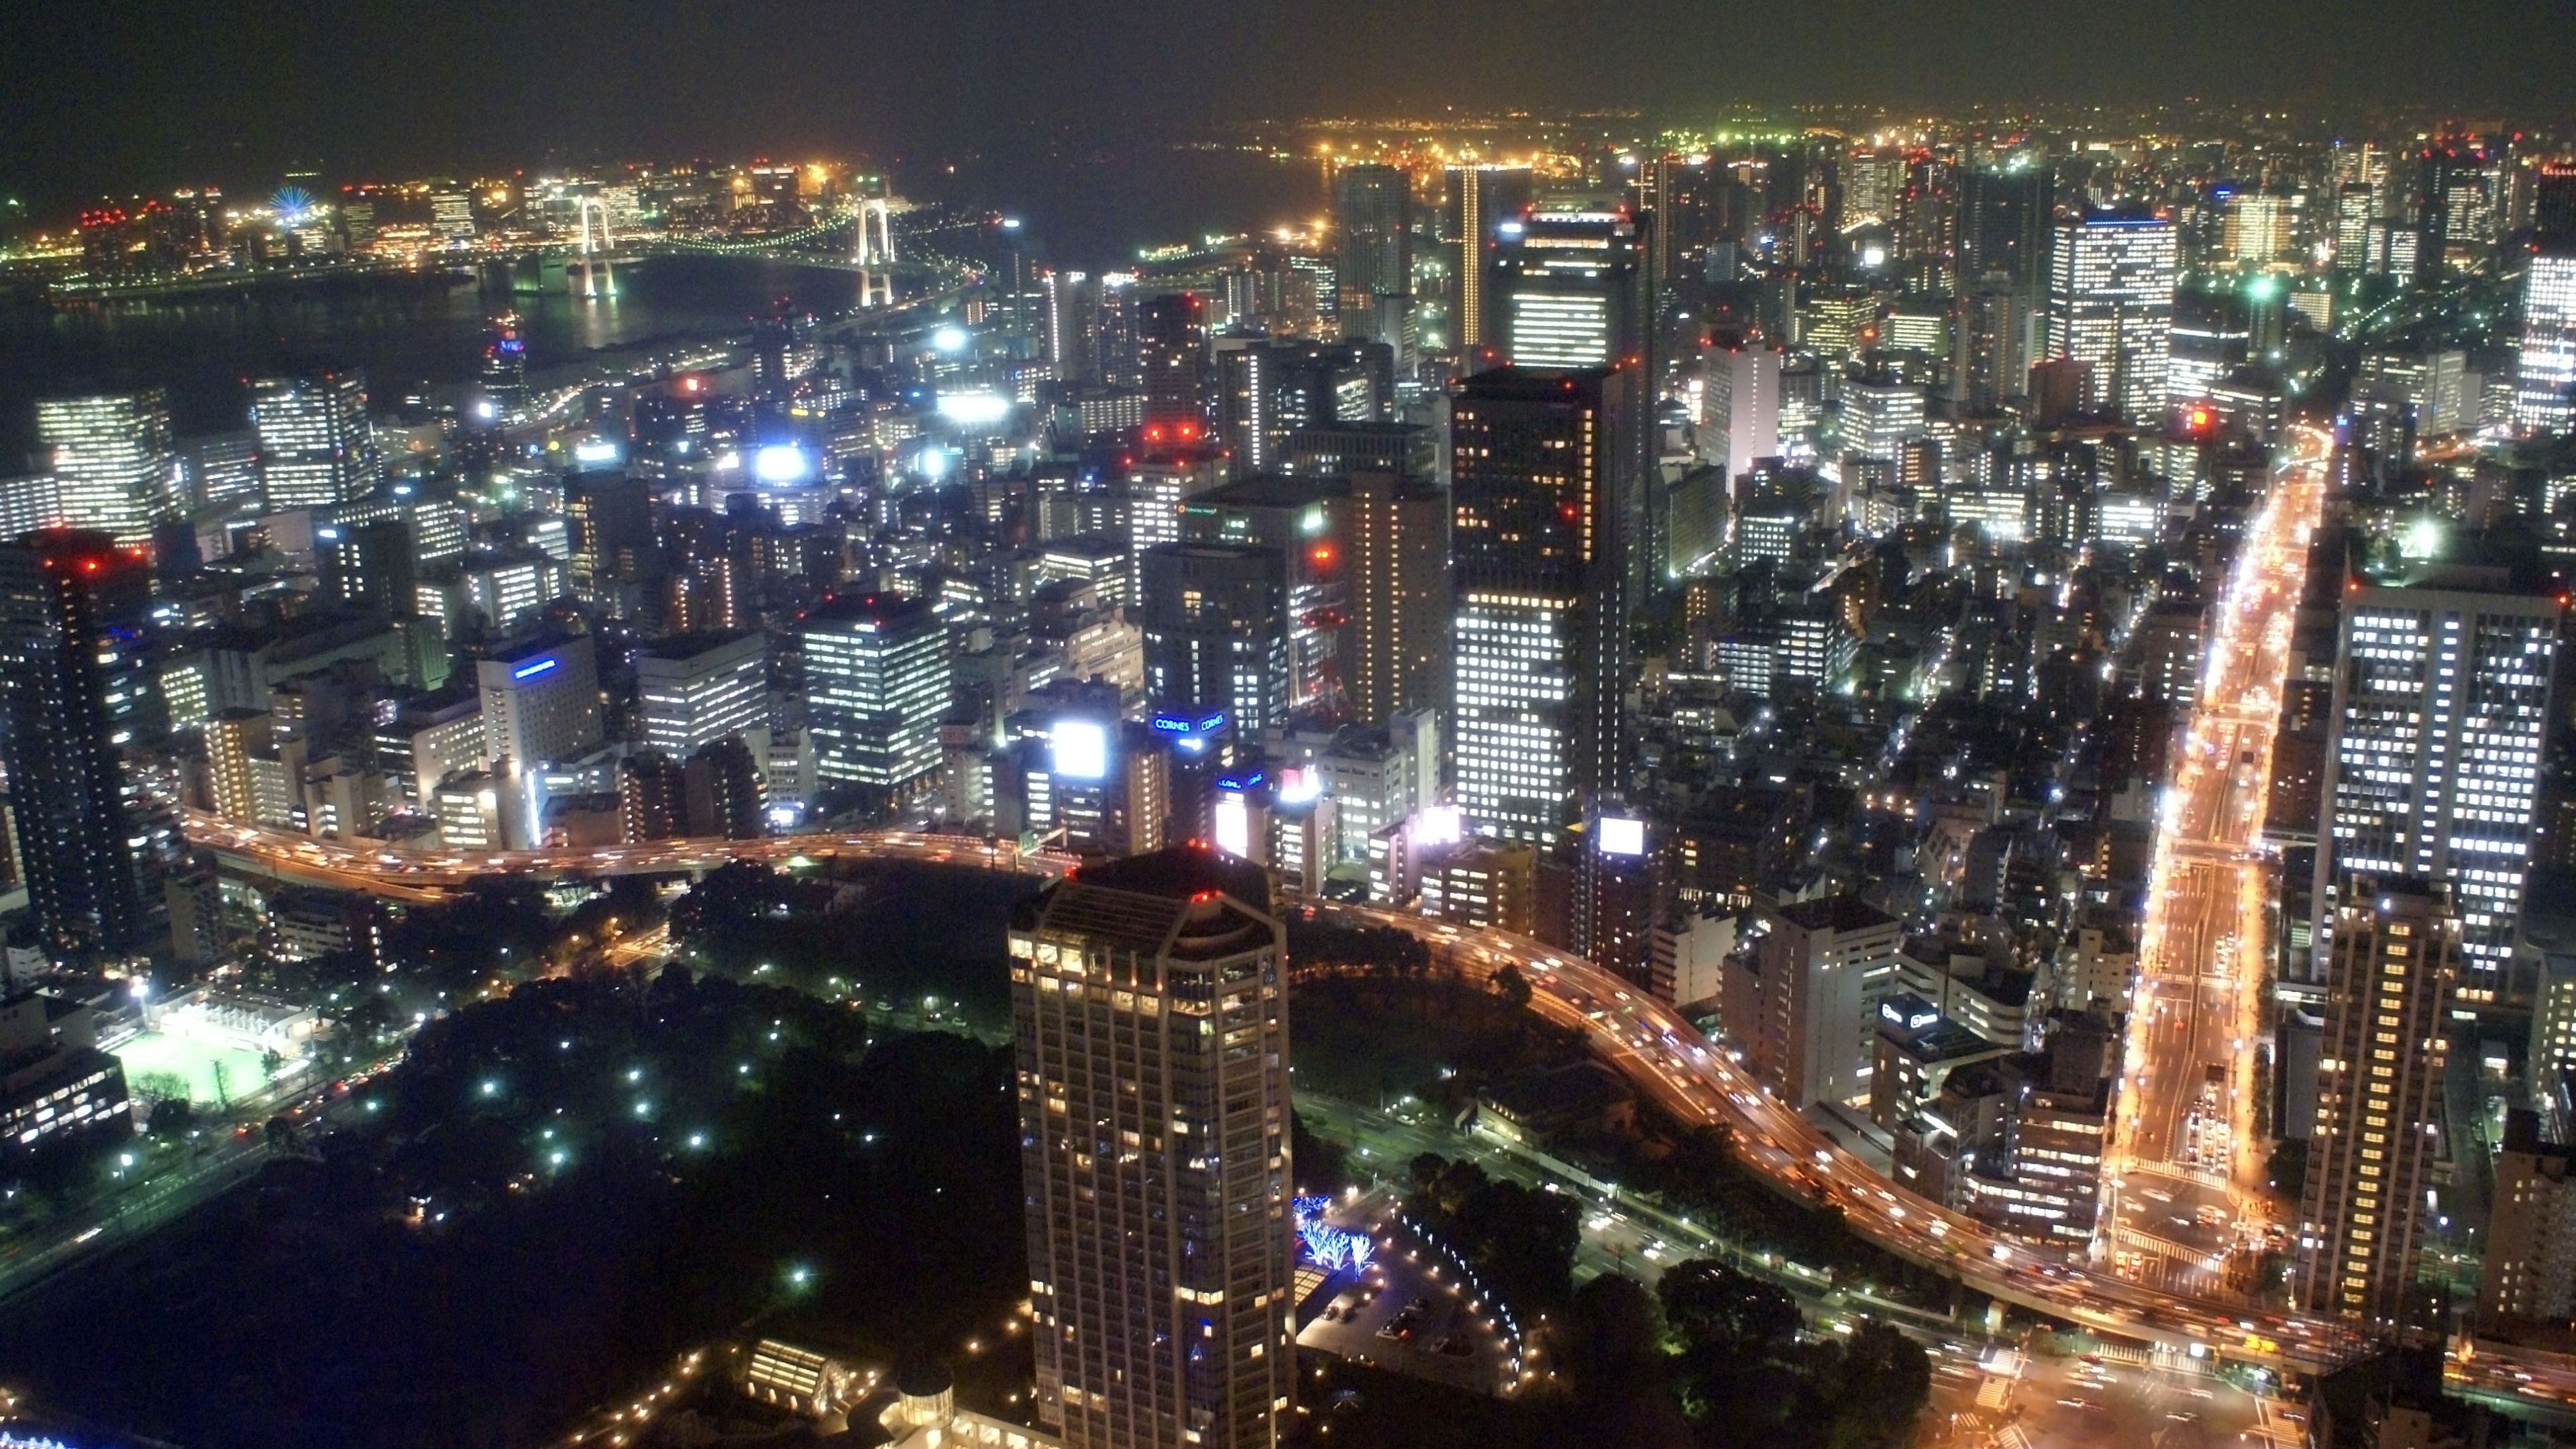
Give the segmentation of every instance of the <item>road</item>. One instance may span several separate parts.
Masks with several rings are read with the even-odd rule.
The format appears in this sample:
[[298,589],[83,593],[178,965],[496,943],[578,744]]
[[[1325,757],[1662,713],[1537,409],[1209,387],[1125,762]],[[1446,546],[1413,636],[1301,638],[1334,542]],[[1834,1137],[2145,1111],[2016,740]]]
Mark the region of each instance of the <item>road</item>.
[[2264,1198],[2262,1144],[2255,1117],[2257,1045],[2264,1039],[2268,978],[2263,877],[2257,864],[2293,619],[2303,589],[2308,543],[2322,511],[2329,440],[2319,430],[2293,430],[2265,504],[2250,522],[2225,593],[2215,606],[2200,691],[2161,814],[2141,942],[2141,974],[2131,1006],[2106,1224],[2097,1247],[2119,1273],[2178,1292],[2216,1293],[2230,1249],[2258,1243],[2280,1223]]
[[[1610,1065],[1682,1121],[1717,1124],[1731,1132],[1745,1164],[1784,1194],[1841,1211],[1848,1226],[1890,1253],[1955,1274],[1971,1288],[2098,1333],[2261,1364],[2309,1368],[2342,1361],[2365,1346],[2341,1325],[2072,1267],[1899,1189],[1760,1088],[1678,1014],[1582,959],[1507,932],[1458,926],[1369,906],[1319,902],[1304,907],[1338,923],[1393,927],[1423,940],[1437,961],[1478,982],[1506,966],[1516,967],[1533,988],[1531,1007],[1545,1018],[1582,1031]],[[573,874],[709,869],[730,859],[890,858],[1060,875],[1067,862],[977,840],[897,830],[736,841],[670,841],[630,847],[513,853],[370,851],[191,816],[184,823],[192,843],[224,853],[327,868],[368,889],[453,885],[488,869]],[[2451,1361],[2455,1382],[2492,1391],[2513,1402],[2576,1405],[2576,1361],[2527,1349],[2482,1346]]]

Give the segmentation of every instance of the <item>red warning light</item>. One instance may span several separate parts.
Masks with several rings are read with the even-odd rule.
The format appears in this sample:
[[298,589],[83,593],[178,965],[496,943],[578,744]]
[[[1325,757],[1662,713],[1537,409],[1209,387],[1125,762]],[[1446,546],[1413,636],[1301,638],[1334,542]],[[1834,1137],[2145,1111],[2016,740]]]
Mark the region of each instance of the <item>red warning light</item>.
[[1330,546],[1318,544],[1310,550],[1310,557],[1316,564],[1329,564],[1333,556],[1333,552]]

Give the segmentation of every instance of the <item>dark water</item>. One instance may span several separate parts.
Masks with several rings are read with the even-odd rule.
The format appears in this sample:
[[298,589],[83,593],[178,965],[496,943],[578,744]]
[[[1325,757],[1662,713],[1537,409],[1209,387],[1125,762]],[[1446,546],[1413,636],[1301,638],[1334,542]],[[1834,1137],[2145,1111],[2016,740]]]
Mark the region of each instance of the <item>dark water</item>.
[[[418,385],[461,382],[473,377],[493,314],[516,309],[529,342],[531,371],[570,361],[589,348],[734,333],[778,298],[825,315],[856,304],[854,274],[747,259],[665,256],[619,268],[620,297],[590,303],[568,293],[483,293],[471,282],[352,281],[308,288],[66,307],[22,294],[0,293],[0,474],[18,470],[33,444],[32,404],[40,396],[158,384],[169,390],[175,425],[183,435],[246,427],[246,378],[270,372],[364,366],[378,399],[394,399]],[[1018,217],[1027,258],[1101,270],[1131,265],[1140,247],[1315,219],[1325,208],[1324,186],[1316,164],[1236,151],[1035,147],[947,170],[897,178],[907,196]]]
[[856,304],[855,274],[746,259],[673,256],[652,258],[618,268],[619,297],[588,302],[564,292],[482,292],[471,280],[351,279],[302,288],[65,307],[20,294],[0,303],[0,471],[13,471],[32,444],[32,402],[55,393],[158,384],[168,388],[176,427],[183,434],[247,427],[244,378],[275,371],[364,366],[376,397],[389,400],[420,384],[457,383],[474,376],[493,314],[517,311],[534,371],[575,360],[590,348],[744,331],[748,317],[780,298],[826,314]]

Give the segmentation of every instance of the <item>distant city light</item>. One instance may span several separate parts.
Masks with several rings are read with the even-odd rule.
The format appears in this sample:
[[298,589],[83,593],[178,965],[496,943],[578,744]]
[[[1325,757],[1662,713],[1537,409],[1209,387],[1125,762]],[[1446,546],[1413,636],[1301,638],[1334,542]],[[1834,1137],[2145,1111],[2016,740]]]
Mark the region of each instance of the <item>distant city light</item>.
[[939,351],[952,353],[962,351],[967,347],[970,338],[966,330],[958,326],[950,325],[935,330],[931,337],[931,345]]

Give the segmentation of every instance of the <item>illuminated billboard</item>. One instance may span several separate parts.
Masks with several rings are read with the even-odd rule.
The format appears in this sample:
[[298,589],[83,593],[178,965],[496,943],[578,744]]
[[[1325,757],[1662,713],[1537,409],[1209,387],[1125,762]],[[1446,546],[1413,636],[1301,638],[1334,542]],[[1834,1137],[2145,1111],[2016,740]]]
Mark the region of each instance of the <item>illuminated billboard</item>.
[[1093,720],[1059,720],[1051,729],[1052,773],[1063,779],[1102,780],[1107,774],[1108,735],[1105,726]]
[[1646,853],[1645,824],[1642,820],[1605,817],[1599,820],[1597,838],[1600,851],[1605,855],[1640,856]]

